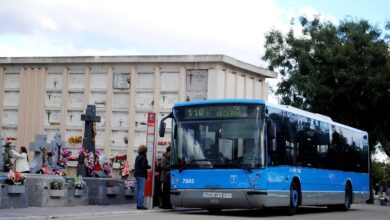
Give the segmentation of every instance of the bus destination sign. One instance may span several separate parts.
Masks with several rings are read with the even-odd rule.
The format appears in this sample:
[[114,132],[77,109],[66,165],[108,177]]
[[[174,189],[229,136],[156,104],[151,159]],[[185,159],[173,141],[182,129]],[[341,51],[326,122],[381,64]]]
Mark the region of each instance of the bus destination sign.
[[248,106],[242,105],[213,105],[211,106],[203,106],[189,107],[185,108],[184,115],[184,120],[199,119],[222,118],[244,118],[248,117]]

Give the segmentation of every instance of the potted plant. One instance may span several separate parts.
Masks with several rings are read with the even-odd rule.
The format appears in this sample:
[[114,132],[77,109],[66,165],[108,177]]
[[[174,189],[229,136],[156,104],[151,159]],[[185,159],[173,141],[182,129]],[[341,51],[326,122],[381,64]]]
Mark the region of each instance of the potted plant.
[[54,181],[50,183],[50,196],[53,197],[63,197],[65,193],[64,188],[64,184],[61,182],[54,180]]
[[81,196],[82,196],[82,194],[84,186],[86,186],[86,182],[82,180],[82,176],[78,176],[74,177],[74,185],[75,189],[74,196],[78,197]]
[[118,194],[119,190],[118,186],[115,186],[114,183],[110,182],[107,182],[106,185],[106,194],[109,195],[114,195]]
[[125,196],[134,196],[135,186],[135,181],[133,180],[126,180],[124,183],[125,193],[124,191]]
[[25,192],[25,184],[24,186],[25,177],[19,172],[14,172],[11,170],[10,170],[7,176],[8,178],[8,193],[13,194],[20,194]]

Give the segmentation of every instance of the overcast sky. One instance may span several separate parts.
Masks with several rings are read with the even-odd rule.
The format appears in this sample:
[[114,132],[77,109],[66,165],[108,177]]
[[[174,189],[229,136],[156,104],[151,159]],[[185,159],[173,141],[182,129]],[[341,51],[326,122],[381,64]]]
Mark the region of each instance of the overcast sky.
[[0,56],[6,57],[19,56],[64,56],[85,55],[89,56],[104,55],[170,55],[193,54],[224,54],[255,65],[266,67],[266,63],[260,61],[264,51],[264,34],[273,28],[285,31],[289,29],[291,19],[303,15],[310,17],[316,14],[320,14],[322,18],[336,23],[347,16],[367,19],[372,24],[382,28],[386,21],[390,19],[390,1],[386,0],[235,0],[141,0],[135,1],[125,0],[0,0]]

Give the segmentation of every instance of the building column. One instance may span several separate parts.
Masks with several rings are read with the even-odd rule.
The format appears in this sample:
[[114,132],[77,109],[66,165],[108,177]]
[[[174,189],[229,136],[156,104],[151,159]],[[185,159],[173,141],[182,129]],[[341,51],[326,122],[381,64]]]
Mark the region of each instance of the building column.
[[134,161],[132,161],[133,156],[135,148],[134,143],[135,123],[135,117],[136,113],[135,109],[136,105],[136,88],[137,76],[137,72],[135,67],[131,67],[130,84],[130,93],[129,98],[130,96],[129,117],[129,123],[128,136],[127,155],[129,167],[133,167]]

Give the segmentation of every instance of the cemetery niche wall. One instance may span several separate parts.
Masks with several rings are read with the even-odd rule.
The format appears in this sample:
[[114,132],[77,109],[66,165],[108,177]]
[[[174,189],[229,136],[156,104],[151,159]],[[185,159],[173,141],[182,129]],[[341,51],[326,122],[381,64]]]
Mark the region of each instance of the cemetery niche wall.
[[[46,151],[52,150],[53,156],[47,155],[37,146],[32,146],[29,155],[35,173],[44,165],[53,170],[58,168],[59,155],[58,150],[66,148],[70,150],[72,155],[67,162],[67,174],[73,176],[77,175],[77,156],[84,143],[68,142],[71,137],[82,136],[86,131],[83,123],[80,119],[88,105],[96,105],[96,115],[100,116],[100,121],[96,121],[95,151],[110,158],[126,156],[130,169],[133,168],[138,146],[146,143],[146,116],[148,112],[155,112],[158,120],[171,111],[172,106],[177,102],[202,99],[243,98],[267,99],[267,87],[266,78],[274,78],[277,74],[262,68],[248,64],[224,55],[196,55],[192,56],[112,56],[90,57],[50,57],[0,58],[0,137],[17,137],[16,146],[29,146],[29,142],[40,141],[34,137],[38,134],[46,135],[46,144],[52,144],[56,134],[60,134],[64,141],[56,151],[54,145],[45,147]],[[167,128],[167,137],[157,139],[157,154],[162,154],[170,143],[171,128]],[[113,169],[111,173],[116,177],[120,177],[120,167]],[[43,96],[42,100],[32,103],[32,95]],[[33,81],[39,82],[39,86],[28,86]]]

